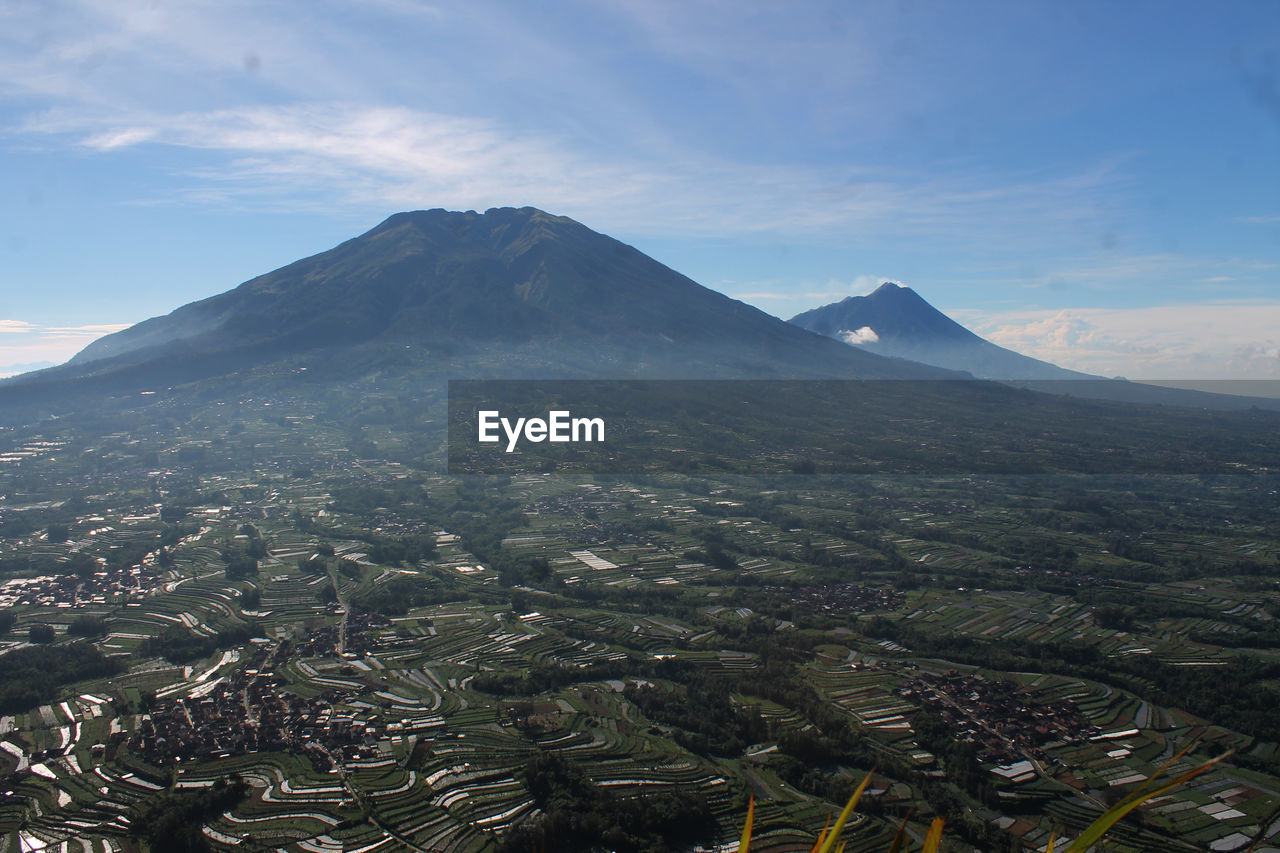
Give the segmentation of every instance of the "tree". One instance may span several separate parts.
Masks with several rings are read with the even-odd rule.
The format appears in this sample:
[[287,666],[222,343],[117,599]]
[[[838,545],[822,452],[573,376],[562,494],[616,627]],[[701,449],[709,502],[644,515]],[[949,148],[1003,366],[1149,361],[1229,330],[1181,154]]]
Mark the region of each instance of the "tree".
[[52,643],[55,639],[56,635],[52,626],[44,623],[38,623],[31,626],[29,633],[30,642],[34,644],[45,644]]
[[245,554],[238,555],[224,555],[226,562],[225,573],[227,580],[237,580],[258,575],[259,565],[257,560]]
[[71,555],[65,565],[64,571],[75,575],[83,580],[90,577],[100,569],[100,565],[96,559],[90,555],[82,552]]
[[202,831],[203,825],[223,812],[233,808],[248,795],[249,787],[237,776],[217,779],[210,788],[194,791],[164,791],[143,799],[131,806],[128,813],[130,820],[130,834],[144,838],[151,850],[173,851],[177,853],[200,853],[211,849]]
[[167,524],[171,524],[185,518],[189,512],[187,508],[179,505],[166,505],[161,507],[160,512],[160,517],[161,521]]
[[77,616],[68,626],[68,634],[85,637],[104,636],[107,630],[105,621],[100,617],[86,615]]

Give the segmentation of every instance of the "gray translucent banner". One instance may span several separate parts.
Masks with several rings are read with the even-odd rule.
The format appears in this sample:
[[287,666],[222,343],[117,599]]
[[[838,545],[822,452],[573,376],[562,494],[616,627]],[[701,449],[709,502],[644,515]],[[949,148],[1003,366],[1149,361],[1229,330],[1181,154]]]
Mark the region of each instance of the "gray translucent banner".
[[[1237,397],[1111,381],[1037,383],[1034,390],[985,381],[843,381],[480,380],[449,382],[449,473],[496,474],[567,472],[610,474],[673,472],[690,473],[819,474],[1264,473],[1280,468],[1280,402]],[[1099,398],[1099,387],[1113,397],[1131,388],[1138,403]]]

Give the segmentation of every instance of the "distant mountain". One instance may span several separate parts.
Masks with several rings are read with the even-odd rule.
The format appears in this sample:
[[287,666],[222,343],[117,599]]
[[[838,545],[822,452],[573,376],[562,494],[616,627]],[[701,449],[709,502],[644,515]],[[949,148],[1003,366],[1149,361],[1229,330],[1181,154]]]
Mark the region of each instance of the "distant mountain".
[[842,346],[703,287],[632,248],[569,219],[530,208],[496,208],[483,213],[434,210],[395,214],[368,232],[334,248],[93,342],[65,365],[9,380],[0,387],[55,392],[61,388],[96,387],[114,391],[170,386],[214,376],[262,371],[307,354],[314,363],[334,371],[375,370],[380,359],[439,367],[448,363],[494,375],[729,377],[941,378],[955,374]]
[[887,281],[869,295],[852,297],[799,314],[788,321],[796,326],[841,341],[858,350],[969,373],[978,378],[990,379],[1053,394],[1123,402],[1226,410],[1251,408],[1278,409],[1280,402],[1268,398],[1172,388],[1110,379],[1074,371],[1017,353],[983,339],[940,312],[911,289]]
[[46,361],[32,362],[12,364],[0,366],[0,377],[5,377],[17,375],[54,366],[54,362]]
[[799,314],[788,321],[802,328],[846,342],[866,351],[969,372],[976,377],[1003,380],[1092,380],[1100,377],[1070,370],[1005,349],[980,337],[949,318],[909,288],[886,281],[870,295],[853,297]]

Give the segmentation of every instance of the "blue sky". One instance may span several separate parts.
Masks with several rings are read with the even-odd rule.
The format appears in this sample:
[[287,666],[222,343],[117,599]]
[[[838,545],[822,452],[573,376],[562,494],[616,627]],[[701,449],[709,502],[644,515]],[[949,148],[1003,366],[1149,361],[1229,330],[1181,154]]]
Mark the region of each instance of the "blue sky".
[[0,373],[67,357],[97,335],[212,294],[362,232],[397,210],[532,205],[573,218],[634,245],[697,281],[783,317],[897,280],[992,340],[1070,367],[1133,377],[1280,378],[1280,8],[1270,2],[832,2],[418,2],[414,0],[126,3],[109,0],[8,0],[0,12]]

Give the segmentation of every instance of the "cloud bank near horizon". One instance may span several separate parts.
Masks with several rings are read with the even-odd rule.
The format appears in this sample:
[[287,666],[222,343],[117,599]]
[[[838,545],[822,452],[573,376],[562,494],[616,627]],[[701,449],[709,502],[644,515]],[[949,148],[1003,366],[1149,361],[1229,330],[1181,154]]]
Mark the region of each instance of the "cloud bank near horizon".
[[1241,304],[1205,304],[1117,309],[1078,309],[1047,311],[1012,311],[993,315],[968,317],[974,332],[1006,348],[1065,367],[1104,376],[1122,376],[1132,379],[1280,379],[1280,302]]
[[79,326],[49,326],[18,320],[0,319],[0,378],[63,363],[94,340],[125,328],[131,324],[90,324]]

